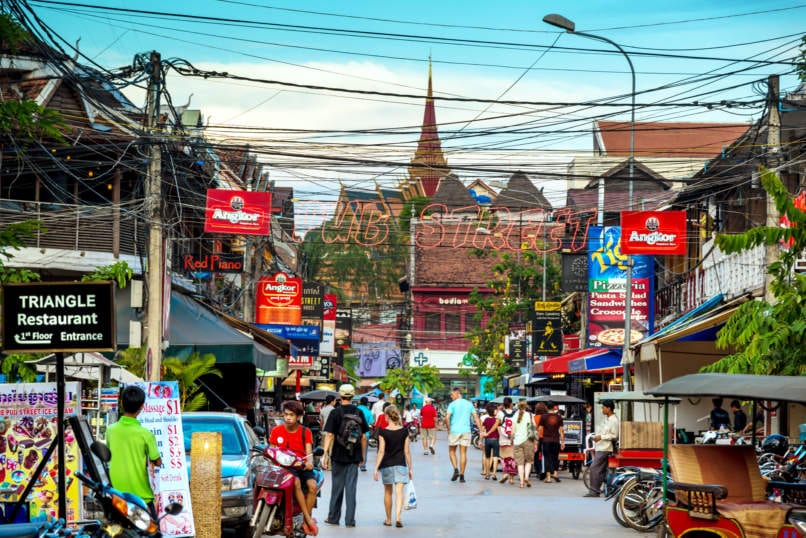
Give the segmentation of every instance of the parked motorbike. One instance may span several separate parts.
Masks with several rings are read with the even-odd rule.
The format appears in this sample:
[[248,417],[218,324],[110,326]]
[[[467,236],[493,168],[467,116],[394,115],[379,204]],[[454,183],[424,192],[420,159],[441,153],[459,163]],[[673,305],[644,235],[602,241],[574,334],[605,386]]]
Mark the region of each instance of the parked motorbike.
[[[288,538],[298,538],[306,536],[303,526],[304,521],[301,508],[295,500],[294,491],[295,475],[288,469],[304,469],[307,458],[302,458],[291,452],[274,447],[266,447],[261,454],[268,460],[267,465],[256,476],[254,488],[254,510],[250,525],[252,532],[252,538],[259,538],[265,534],[272,535],[282,535]],[[324,481],[324,475],[318,467],[314,467],[317,484],[317,491],[319,491]],[[314,449],[313,456],[321,456],[324,452],[320,446]]]
[[[93,538],[116,538],[120,536],[133,537],[161,538],[159,519],[153,518],[146,503],[139,497],[131,493],[122,492],[111,487],[111,485],[95,481],[82,473],[74,473],[90,490],[97,503],[102,507],[105,519],[94,524],[85,525],[84,529],[85,533]],[[111,452],[106,445],[95,440],[91,446],[91,452],[106,464],[111,460]],[[164,515],[178,515],[182,509],[182,505],[178,503],[171,503],[166,508]]]
[[405,425],[408,431],[410,442],[416,442],[418,438],[420,431],[419,423],[415,419],[414,421],[408,422]]
[[92,523],[78,528],[68,527],[63,519],[56,519],[48,521],[25,523],[20,523],[4,524],[0,525],[0,535],[4,538],[90,538],[90,534],[87,534],[86,529],[91,527]]
[[481,433],[475,423],[476,422],[471,422],[471,444],[477,449],[481,450],[483,447],[483,440],[481,436]]

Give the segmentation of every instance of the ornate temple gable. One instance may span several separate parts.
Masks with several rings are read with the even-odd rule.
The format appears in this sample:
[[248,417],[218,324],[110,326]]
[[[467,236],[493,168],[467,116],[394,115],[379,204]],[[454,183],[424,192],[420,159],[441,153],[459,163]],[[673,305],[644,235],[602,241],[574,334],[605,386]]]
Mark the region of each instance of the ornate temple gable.
[[409,167],[409,180],[417,186],[418,194],[422,196],[433,196],[437,190],[441,179],[450,173],[446,159],[443,153],[437,127],[434,102],[433,98],[431,61],[429,57],[429,70],[427,96],[421,133],[415,155]]

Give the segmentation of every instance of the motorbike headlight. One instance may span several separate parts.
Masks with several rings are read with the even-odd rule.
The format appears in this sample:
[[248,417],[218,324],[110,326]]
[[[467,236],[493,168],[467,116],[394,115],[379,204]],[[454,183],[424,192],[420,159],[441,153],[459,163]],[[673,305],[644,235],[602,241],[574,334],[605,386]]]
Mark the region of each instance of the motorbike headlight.
[[247,488],[248,486],[248,477],[245,475],[238,475],[240,476],[226,477],[222,478],[222,490],[226,491]]
[[296,459],[295,455],[279,451],[277,451],[274,455],[275,460],[279,465],[287,467],[292,465]]
[[122,497],[113,494],[112,501],[113,507],[139,530],[144,531],[151,534],[157,531],[157,525],[153,520],[150,513],[145,509],[133,503],[129,502]]

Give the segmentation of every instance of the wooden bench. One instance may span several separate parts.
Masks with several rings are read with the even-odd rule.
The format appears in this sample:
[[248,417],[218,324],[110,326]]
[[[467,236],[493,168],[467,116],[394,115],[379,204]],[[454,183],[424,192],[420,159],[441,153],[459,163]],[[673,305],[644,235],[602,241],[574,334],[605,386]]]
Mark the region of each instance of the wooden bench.
[[692,518],[715,520],[721,517],[732,519],[739,524],[747,538],[757,538],[776,537],[780,528],[785,525],[787,513],[794,505],[767,500],[767,491],[772,484],[776,487],[801,486],[792,484],[774,483],[763,478],[759,470],[754,449],[750,446],[704,445],[674,445],[669,447],[669,461],[672,480],[669,487],[675,490],[678,506],[685,506]]

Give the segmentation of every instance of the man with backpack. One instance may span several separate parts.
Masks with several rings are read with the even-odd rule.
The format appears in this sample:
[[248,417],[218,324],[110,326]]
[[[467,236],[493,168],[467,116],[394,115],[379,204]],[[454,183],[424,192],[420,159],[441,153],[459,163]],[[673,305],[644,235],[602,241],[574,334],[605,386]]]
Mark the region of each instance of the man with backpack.
[[370,430],[363,413],[352,401],[355,394],[354,387],[348,383],[338,387],[342,405],[336,407],[330,414],[325,427],[324,453],[321,460],[322,469],[332,468],[332,484],[328,515],[325,523],[331,525],[339,525],[343,498],[346,503],[345,527],[355,527],[356,492],[359,465],[364,465],[364,456],[366,449],[367,438],[365,434]]

